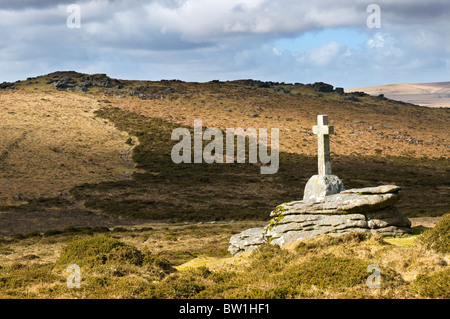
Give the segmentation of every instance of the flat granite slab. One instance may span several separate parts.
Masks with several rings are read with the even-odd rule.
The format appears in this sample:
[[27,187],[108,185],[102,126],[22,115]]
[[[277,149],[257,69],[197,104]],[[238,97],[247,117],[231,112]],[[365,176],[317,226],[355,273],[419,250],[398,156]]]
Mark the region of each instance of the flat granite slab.
[[397,193],[401,191],[401,187],[394,185],[382,185],[380,186],[374,187],[358,188],[346,190],[340,193],[347,194],[355,193],[360,194],[380,194],[393,193]]
[[230,237],[229,251],[234,255],[246,251],[253,250],[263,243],[268,242],[272,244],[281,245],[300,239],[316,237],[322,234],[339,235],[351,232],[369,232],[386,236],[396,236],[411,232],[411,223],[408,218],[399,212],[393,205],[398,201],[401,188],[395,185],[384,185],[380,186],[346,190],[336,194],[326,196],[319,200],[304,200],[285,203],[278,206],[271,213],[272,218],[267,226],[260,228],[252,228]]
[[322,201],[316,201],[312,200],[308,201],[303,200],[290,202],[279,205],[270,215],[272,216],[296,214],[306,214],[310,213],[315,214],[347,214],[363,212],[375,211],[395,204],[399,199],[398,189],[395,193],[365,193],[360,191],[365,191],[369,188],[364,188],[362,189],[355,189],[348,191],[344,191],[337,194],[326,196]]

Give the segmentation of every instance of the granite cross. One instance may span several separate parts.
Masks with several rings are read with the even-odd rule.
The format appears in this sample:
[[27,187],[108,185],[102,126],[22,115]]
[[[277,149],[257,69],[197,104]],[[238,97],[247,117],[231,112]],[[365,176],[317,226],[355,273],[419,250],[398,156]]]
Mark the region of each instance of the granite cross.
[[318,176],[328,175],[332,175],[331,167],[330,156],[329,135],[334,133],[334,127],[328,125],[328,115],[318,115],[317,118],[318,125],[313,126],[313,133],[318,135]]

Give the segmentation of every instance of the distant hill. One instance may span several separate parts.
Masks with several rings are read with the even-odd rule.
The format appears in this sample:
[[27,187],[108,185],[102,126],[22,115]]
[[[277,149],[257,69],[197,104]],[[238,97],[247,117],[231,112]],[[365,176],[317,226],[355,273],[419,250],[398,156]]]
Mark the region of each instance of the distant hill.
[[436,82],[432,83],[402,84],[392,84],[366,87],[344,90],[347,92],[362,91],[370,95],[378,95],[382,94],[387,98],[429,107],[450,107],[450,82]]
[[[79,220],[89,219],[88,226],[99,225],[91,221],[93,217],[104,216],[117,218],[178,221],[209,221],[255,219],[268,219],[268,213],[281,203],[302,198],[306,181],[317,172],[317,137],[311,132],[319,114],[327,114],[336,134],[331,137],[332,167],[348,189],[393,183],[402,187],[405,199],[396,206],[407,216],[439,216],[449,211],[449,157],[450,141],[448,133],[450,109],[430,108],[361,93],[345,93],[329,84],[318,82],[312,84],[269,82],[250,79],[196,83],[179,80],[141,81],[114,79],[104,74],[84,74],[72,71],[56,72],[11,83],[0,83],[0,181],[0,234],[39,231],[70,225],[75,217]],[[171,158],[172,147],[178,142],[170,138],[176,128],[185,127],[192,133],[194,120],[202,120],[203,127],[218,128],[225,132],[226,128],[279,128],[279,171],[272,175],[259,174],[262,163],[175,164]]]

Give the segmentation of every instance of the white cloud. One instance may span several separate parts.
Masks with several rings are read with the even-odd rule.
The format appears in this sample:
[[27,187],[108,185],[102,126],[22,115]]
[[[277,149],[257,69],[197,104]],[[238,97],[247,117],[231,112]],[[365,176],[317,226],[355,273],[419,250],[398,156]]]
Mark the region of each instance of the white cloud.
[[368,40],[367,44],[369,48],[374,49],[382,49],[385,45],[386,39],[386,35],[384,35],[380,33],[376,33],[372,38]]
[[388,57],[391,58],[395,58],[403,57],[404,53],[402,49],[398,47],[399,43],[397,40],[388,33],[376,32],[372,38],[367,41],[367,45],[370,50],[372,50],[368,52],[380,59],[384,59]]
[[281,56],[282,54],[282,52],[278,49],[275,47],[273,49],[273,53],[277,55],[277,56]]
[[[82,0],[78,1],[60,0],[26,0],[22,1],[4,0],[0,9],[0,57],[3,80],[13,80],[27,77],[30,71],[50,72],[63,67],[88,70],[102,68],[120,73],[122,77],[133,78],[140,76],[165,78],[174,77],[189,80],[231,79],[235,77],[251,77],[271,80],[308,82],[313,79],[327,81],[326,77],[349,82],[363,80],[366,72],[376,72],[387,81],[396,77],[414,73],[418,78],[426,66],[428,74],[449,73],[448,58],[450,51],[449,15],[450,1],[432,0],[424,2],[420,0],[380,0],[382,29],[368,29],[366,25],[367,14],[366,9],[371,0],[344,0],[340,1],[328,0],[305,1],[297,0],[155,0],[151,1],[133,0]],[[342,39],[336,39],[304,52],[285,52],[274,47],[275,39],[295,37],[305,32],[339,27],[348,27],[367,33],[370,37],[369,41],[359,49],[347,47]],[[81,6],[81,29],[67,29],[65,7],[74,1]]]
[[333,62],[342,52],[342,45],[338,44],[338,43],[333,41],[333,42],[328,43],[320,47],[314,48],[310,50],[310,58],[313,64],[317,65],[318,66],[324,66],[329,64]]

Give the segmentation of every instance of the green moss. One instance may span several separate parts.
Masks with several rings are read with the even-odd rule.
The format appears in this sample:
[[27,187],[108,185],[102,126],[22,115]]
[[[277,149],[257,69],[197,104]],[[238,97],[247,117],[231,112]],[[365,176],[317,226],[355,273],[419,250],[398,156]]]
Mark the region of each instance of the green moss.
[[272,230],[274,227],[278,226],[280,222],[285,216],[281,212],[279,213],[269,221],[269,224],[267,228],[268,230]]
[[397,238],[392,237],[386,238],[384,238],[384,241],[390,244],[392,244],[401,247],[413,247],[415,243],[416,236],[412,237],[411,235],[410,237],[406,237],[402,238],[403,237]]
[[252,254],[252,261],[251,265],[252,269],[258,269],[262,271],[270,273],[275,272],[279,272],[283,270],[289,262],[295,259],[295,255],[291,251],[281,248],[277,245],[273,245],[268,243],[262,245],[256,250]]
[[33,285],[56,282],[59,280],[58,276],[52,273],[53,264],[36,264],[28,266],[16,264],[12,264],[14,265],[0,269],[0,291],[4,290],[2,291],[13,289],[18,289],[25,294],[27,288]]
[[288,208],[290,205],[288,203],[284,203],[279,205],[278,205],[274,211],[273,210],[273,215],[278,216],[278,215],[282,215]]
[[445,269],[430,275],[419,275],[412,284],[412,288],[421,296],[425,298],[435,298],[450,299],[450,268]]
[[158,253],[157,256],[160,257],[169,259],[172,263],[176,266],[180,265],[188,261],[197,257],[195,253],[191,251],[180,250],[178,251],[166,251]]
[[170,275],[158,284],[155,290],[155,298],[172,299],[178,299],[193,298],[202,291],[206,289],[207,285],[204,281],[205,273],[203,268],[190,270],[182,273],[177,273]]
[[283,287],[276,287],[272,289],[266,289],[255,287],[243,290],[237,290],[229,294],[227,297],[231,299],[287,299],[292,298],[299,294],[298,290],[293,287],[281,286]]
[[[149,252],[143,253],[133,246],[122,242],[116,239],[100,235],[100,236],[84,238],[76,240],[68,244],[62,252],[55,265],[55,269],[58,271],[64,270],[69,264],[75,264],[81,267],[83,273],[86,277],[88,281],[90,280],[111,292],[116,285],[123,285],[124,282],[130,281],[130,277],[136,276],[142,280],[147,280],[151,282],[159,280],[176,271],[171,262],[163,257],[153,255]],[[95,281],[98,276],[100,282]]]
[[332,236],[327,234],[308,240],[299,242],[294,250],[300,254],[304,254],[310,252],[320,252],[321,250],[331,246],[344,245],[349,246],[354,245],[358,245],[365,241],[372,240],[380,244],[383,244],[382,238],[379,237],[370,233],[360,232],[352,232],[337,236]]
[[443,253],[450,253],[450,214],[445,214],[441,220],[436,226],[431,229],[427,230],[420,235],[417,239],[418,243],[422,245],[426,249],[431,249]]
[[136,265],[142,265],[144,261],[145,257],[139,250],[116,239],[100,235],[95,237],[76,240],[67,245],[56,262],[56,267],[65,267],[71,264],[76,264],[79,266],[87,266],[92,267],[96,265],[109,264],[113,263],[118,264],[124,263]]
[[367,269],[369,263],[359,259],[351,259],[333,256],[329,256],[317,257],[313,257],[300,265],[296,265],[295,269],[288,269],[285,276],[289,277],[293,284],[311,286],[313,285],[319,288],[339,288],[352,287],[365,284],[368,276]]

